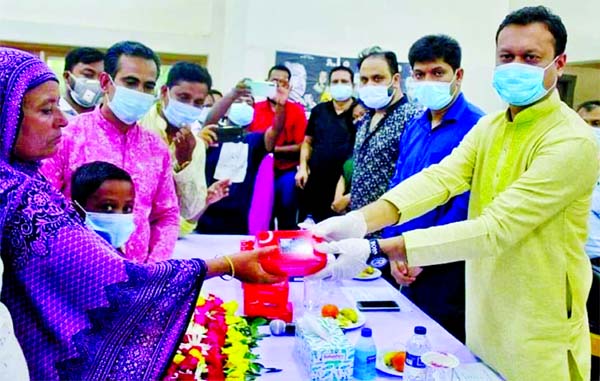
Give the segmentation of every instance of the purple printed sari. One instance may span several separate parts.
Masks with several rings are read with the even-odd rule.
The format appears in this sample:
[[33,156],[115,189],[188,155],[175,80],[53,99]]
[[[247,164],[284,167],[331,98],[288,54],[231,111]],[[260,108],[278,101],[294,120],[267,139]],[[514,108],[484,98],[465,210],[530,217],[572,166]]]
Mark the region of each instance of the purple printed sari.
[[206,266],[202,260],[170,261],[145,265],[135,264],[121,258],[116,251],[87,227],[65,198],[38,174],[38,163],[20,163],[12,154],[20,123],[23,98],[27,91],[47,81],[56,79],[44,63],[34,56],[17,50],[0,48],[0,251],[5,269],[1,298],[12,314],[16,335],[24,352],[33,380],[155,380],[160,378],[167,367],[186,328],[206,272]]

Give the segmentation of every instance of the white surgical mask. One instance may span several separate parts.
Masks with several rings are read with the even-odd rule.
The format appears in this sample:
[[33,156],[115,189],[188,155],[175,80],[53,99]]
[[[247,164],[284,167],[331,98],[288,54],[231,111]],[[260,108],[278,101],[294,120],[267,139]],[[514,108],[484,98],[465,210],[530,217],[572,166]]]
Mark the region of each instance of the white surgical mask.
[[598,145],[600,146],[600,127],[592,127],[597,140]]
[[431,110],[437,111],[446,107],[452,100],[454,95],[451,91],[451,86],[455,79],[449,82],[431,81],[417,81],[411,77],[406,80],[408,96],[411,100],[424,106]]
[[393,97],[395,90],[391,85],[366,85],[359,88],[359,98],[368,108],[376,110],[382,109],[386,107],[391,101]]
[[192,106],[188,104],[179,101],[175,99],[170,96],[170,92],[168,92],[169,101],[167,105],[163,110],[164,115],[170,124],[176,127],[188,126],[199,119],[202,112],[202,108]]
[[203,125],[204,125],[209,114],[212,108],[212,106],[208,106],[210,107],[203,107],[198,118],[198,121]]
[[233,103],[229,109],[228,118],[231,122],[238,126],[243,127],[248,125],[253,122],[254,114],[254,108],[246,103],[242,102],[238,103]]
[[545,96],[554,86],[547,89],[544,86],[544,79],[545,71],[556,62],[559,57],[558,55],[552,62],[545,67],[542,67],[514,62],[497,66],[494,71],[493,84],[494,88],[503,100],[510,105],[519,106],[524,106],[532,104]]
[[116,117],[124,123],[130,125],[142,118],[151,108],[155,101],[155,96],[127,88],[123,86],[117,85],[113,83],[115,87],[115,92],[112,99],[108,102],[108,106]]
[[121,248],[128,240],[135,229],[134,218],[133,213],[124,214],[114,213],[108,213],[86,212],[86,224],[115,248]]
[[334,84],[332,85],[331,85],[329,90],[331,95],[334,100],[339,101],[345,101],[349,99],[352,95],[353,91],[353,89],[352,85],[348,84]]
[[67,85],[71,98],[79,105],[84,108],[91,108],[97,105],[101,99],[103,94],[99,81],[82,77],[77,77],[69,72],[69,76],[74,80],[74,85],[72,88],[67,80]]

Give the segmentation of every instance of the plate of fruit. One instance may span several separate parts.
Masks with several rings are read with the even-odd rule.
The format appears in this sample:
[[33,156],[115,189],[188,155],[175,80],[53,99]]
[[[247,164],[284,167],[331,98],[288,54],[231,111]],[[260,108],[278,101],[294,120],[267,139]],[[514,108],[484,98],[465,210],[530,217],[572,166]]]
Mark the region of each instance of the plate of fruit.
[[406,352],[402,349],[397,348],[395,349],[390,349],[382,351],[380,356],[378,353],[376,364],[376,369],[388,374],[396,376],[403,376],[404,365],[406,356]]
[[367,266],[359,273],[352,279],[365,281],[368,280],[373,280],[379,278],[382,274],[380,270],[371,266]]
[[325,304],[321,309],[321,317],[329,317],[335,319],[343,330],[350,330],[358,328],[362,326],[366,323],[366,317],[360,312],[354,308],[348,307],[340,308],[333,304]]

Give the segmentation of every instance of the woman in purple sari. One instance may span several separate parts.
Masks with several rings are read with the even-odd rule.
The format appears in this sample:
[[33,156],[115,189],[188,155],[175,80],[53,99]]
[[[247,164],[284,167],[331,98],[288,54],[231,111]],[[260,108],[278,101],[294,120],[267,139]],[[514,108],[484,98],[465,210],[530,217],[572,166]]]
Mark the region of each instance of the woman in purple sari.
[[281,280],[264,272],[257,261],[258,251],[242,253],[205,262],[201,260],[173,260],[147,265],[134,264],[123,259],[109,244],[86,227],[84,222],[68,201],[38,173],[39,161],[55,152],[66,120],[58,109],[59,91],[57,79],[43,62],[30,54],[12,49],[0,48],[0,253],[5,266],[1,299],[13,316],[15,333],[24,352],[32,379],[49,380],[159,380],[169,363],[189,322],[203,279],[234,271],[239,280],[273,282]]

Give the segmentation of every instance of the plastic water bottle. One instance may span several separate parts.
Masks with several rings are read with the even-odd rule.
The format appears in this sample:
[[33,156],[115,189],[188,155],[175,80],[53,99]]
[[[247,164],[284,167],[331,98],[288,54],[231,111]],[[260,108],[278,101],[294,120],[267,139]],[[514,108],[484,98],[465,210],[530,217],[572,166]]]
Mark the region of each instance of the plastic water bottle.
[[311,226],[315,225],[316,224],[311,214],[308,214],[305,219],[302,223],[302,229],[307,229]]
[[361,332],[361,336],[358,340],[355,346],[354,362],[353,375],[356,380],[374,380],[376,377],[376,357],[377,353],[375,344],[372,335],[372,330],[369,328],[362,328]]
[[426,335],[426,328],[422,326],[416,326],[414,329],[414,334],[407,344],[406,350],[407,348],[403,379],[406,381],[427,381],[427,372],[426,365],[422,362],[421,357],[424,353],[430,351],[430,344]]

